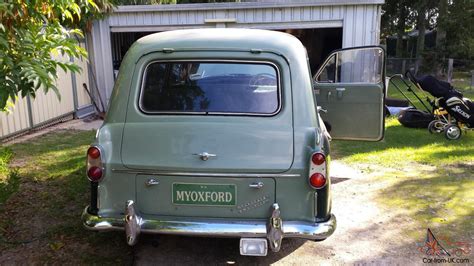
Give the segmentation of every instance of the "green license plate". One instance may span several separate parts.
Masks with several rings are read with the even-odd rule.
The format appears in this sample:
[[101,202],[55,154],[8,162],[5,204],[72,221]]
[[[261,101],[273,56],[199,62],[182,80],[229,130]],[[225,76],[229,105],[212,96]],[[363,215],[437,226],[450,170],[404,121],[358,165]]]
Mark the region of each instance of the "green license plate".
[[172,183],[172,200],[173,204],[186,205],[194,205],[217,206],[232,206],[236,205],[236,186],[233,184],[203,184],[181,183]]

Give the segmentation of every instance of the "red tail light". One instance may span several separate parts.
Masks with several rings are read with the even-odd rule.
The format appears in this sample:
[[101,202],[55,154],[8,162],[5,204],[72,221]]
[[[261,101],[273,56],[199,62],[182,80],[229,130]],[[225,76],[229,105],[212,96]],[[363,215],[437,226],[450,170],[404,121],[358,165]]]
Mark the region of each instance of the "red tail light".
[[313,187],[318,188],[323,188],[326,183],[326,178],[320,173],[314,173],[310,178],[310,183]]
[[89,180],[93,182],[97,182],[100,181],[103,176],[103,168],[102,157],[102,153],[100,148],[96,146],[93,146],[88,149],[87,154],[87,176]]
[[326,176],[328,175],[327,166],[327,160],[325,154],[324,154],[320,152],[316,152],[311,155],[310,162],[309,177],[309,185],[313,188],[318,189],[322,188],[326,185],[327,181]]
[[92,166],[87,172],[87,174],[90,180],[95,182],[99,181],[102,176],[102,169],[96,166]]
[[90,147],[87,152],[88,156],[93,159],[98,159],[100,156],[100,150],[96,147]]
[[316,165],[320,165],[326,162],[324,161],[326,160],[324,154],[320,153],[314,153],[312,156],[312,162]]

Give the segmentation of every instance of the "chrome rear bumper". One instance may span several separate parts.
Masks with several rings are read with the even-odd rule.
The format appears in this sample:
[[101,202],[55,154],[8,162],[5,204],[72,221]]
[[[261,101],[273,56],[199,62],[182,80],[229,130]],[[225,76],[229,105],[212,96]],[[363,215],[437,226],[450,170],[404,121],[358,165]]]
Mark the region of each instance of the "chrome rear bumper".
[[[236,221],[217,219],[152,219],[145,217],[138,216],[135,212],[127,212],[124,218],[116,218],[102,217],[88,213],[87,207],[82,214],[82,220],[85,227],[90,230],[100,231],[121,230],[125,230],[127,234],[127,242],[131,245],[135,244],[137,238],[140,233],[172,234],[176,235],[199,236],[222,237],[242,237],[265,238],[272,240],[279,240],[275,238],[275,229],[265,221],[260,220],[254,221],[246,220]],[[301,238],[311,240],[323,240],[327,238],[335,231],[336,225],[336,219],[334,215],[331,215],[330,219],[325,222],[314,223],[298,221],[280,221],[281,229],[276,230],[281,230],[280,242],[282,238]],[[280,247],[272,247],[273,251],[278,251]]]

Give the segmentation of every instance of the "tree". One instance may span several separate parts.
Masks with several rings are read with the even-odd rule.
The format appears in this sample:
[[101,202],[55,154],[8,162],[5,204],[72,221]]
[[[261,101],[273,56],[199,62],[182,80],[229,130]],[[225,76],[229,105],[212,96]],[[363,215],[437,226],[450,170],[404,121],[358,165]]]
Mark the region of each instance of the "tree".
[[[465,0],[452,0],[445,4],[445,0],[440,0],[439,14],[437,26],[437,42],[436,51],[443,57],[447,57],[474,60],[474,33],[473,29],[474,21],[474,2]],[[442,6],[446,4],[448,6]]]
[[436,45],[439,50],[444,43],[446,38],[446,29],[445,27],[447,18],[448,6],[448,0],[439,0],[438,16],[437,23],[437,28]]
[[87,52],[79,46],[78,39],[83,36],[83,32],[93,19],[101,17],[103,13],[111,10],[112,6],[110,0],[7,0],[0,3],[0,110],[6,110],[8,106],[13,104],[18,94],[22,97],[29,95],[35,97],[35,92],[41,88],[46,92],[53,89],[60,98],[59,93],[55,85],[58,67],[67,71],[76,72],[82,71],[77,65],[66,60],[60,60],[59,55],[70,57],[87,57]]
[[406,36],[406,30],[413,28],[413,16],[412,7],[415,2],[408,0],[388,0],[382,7],[383,12],[382,19],[382,31],[383,35],[388,36],[396,34],[397,38],[396,49],[396,57],[404,57],[405,55],[403,41]]
[[417,21],[418,35],[417,39],[416,56],[417,58],[421,58],[425,45],[425,35],[426,29],[427,15],[428,1],[426,0],[421,0],[417,3],[416,7],[417,11]]

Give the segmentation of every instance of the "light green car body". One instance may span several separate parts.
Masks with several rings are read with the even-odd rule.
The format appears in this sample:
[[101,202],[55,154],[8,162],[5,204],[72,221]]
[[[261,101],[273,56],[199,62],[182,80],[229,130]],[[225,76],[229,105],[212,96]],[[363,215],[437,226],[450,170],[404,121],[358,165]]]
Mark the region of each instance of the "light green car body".
[[[84,210],[83,221],[86,227],[93,230],[137,230],[141,232],[209,236],[252,237],[267,237],[270,241],[274,240],[271,223],[276,221],[284,224],[277,231],[284,237],[298,237],[315,240],[322,240],[331,235],[336,226],[335,218],[331,213],[331,182],[329,176],[329,165],[326,172],[327,183],[323,188],[315,189],[309,185],[309,167],[312,154],[318,152],[325,154],[329,164],[330,154],[328,134],[318,114],[316,101],[319,94],[336,89],[336,84],[322,84],[316,86],[319,92],[315,93],[305,48],[298,39],[288,34],[270,31],[241,29],[202,29],[175,31],[153,34],[138,40],[128,51],[122,63],[113,91],[107,116],[92,145],[101,148],[104,176],[96,186],[97,206]],[[280,108],[277,114],[269,116],[146,114],[140,110],[139,100],[144,70],[151,61],[203,60],[233,62],[261,62],[270,63],[278,69],[281,92],[280,97]],[[181,205],[172,203],[172,186],[177,183],[220,184],[235,185],[237,193],[234,206]],[[383,86],[377,85],[362,92],[358,91],[346,97],[363,105],[361,111],[376,115],[364,114],[379,120],[363,122],[365,128],[352,129],[356,138],[381,139],[378,108],[383,102]],[[324,108],[330,109],[328,114],[337,113],[337,117],[350,115],[344,104],[338,103],[343,113],[338,112],[327,102],[323,100]],[[137,228],[127,229],[125,223],[129,214],[138,219]],[[196,154],[204,151],[217,154],[215,158],[201,160]],[[125,210],[132,201],[134,206],[131,214]],[[159,184],[151,187],[148,182],[153,179]],[[257,188],[248,185],[262,183],[263,187]],[[197,223],[201,224],[199,228],[193,227]]]

